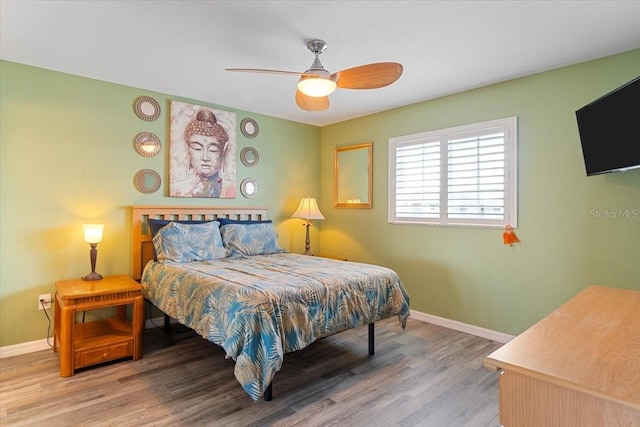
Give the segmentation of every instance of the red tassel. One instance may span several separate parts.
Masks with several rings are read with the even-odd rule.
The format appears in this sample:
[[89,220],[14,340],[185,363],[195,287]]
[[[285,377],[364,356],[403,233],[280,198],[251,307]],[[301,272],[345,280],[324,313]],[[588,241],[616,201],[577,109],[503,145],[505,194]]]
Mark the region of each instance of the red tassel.
[[520,241],[510,225],[506,225],[504,233],[503,231],[503,244],[513,246],[514,243],[519,243]]

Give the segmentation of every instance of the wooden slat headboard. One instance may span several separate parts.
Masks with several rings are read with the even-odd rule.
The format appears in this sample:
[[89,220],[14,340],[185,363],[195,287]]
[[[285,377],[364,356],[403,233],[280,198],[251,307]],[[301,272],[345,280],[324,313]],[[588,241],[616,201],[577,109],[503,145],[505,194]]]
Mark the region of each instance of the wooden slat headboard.
[[224,218],[238,220],[266,220],[268,211],[267,207],[225,207],[203,206],[132,206],[132,277],[136,280],[140,280],[144,266],[149,260],[153,259],[154,255],[153,245],[147,220],[150,218],[154,219],[177,220],[213,220],[219,218]]

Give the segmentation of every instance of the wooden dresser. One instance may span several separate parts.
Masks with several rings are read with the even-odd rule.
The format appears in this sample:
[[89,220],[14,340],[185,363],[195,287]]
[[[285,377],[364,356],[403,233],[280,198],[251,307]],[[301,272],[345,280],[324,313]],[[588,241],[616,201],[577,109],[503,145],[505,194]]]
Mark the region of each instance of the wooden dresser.
[[487,357],[484,363],[487,368],[499,370],[500,408],[500,422],[506,427],[552,426],[565,427],[589,427],[640,426],[640,291],[594,286],[589,286],[575,297],[529,329]]

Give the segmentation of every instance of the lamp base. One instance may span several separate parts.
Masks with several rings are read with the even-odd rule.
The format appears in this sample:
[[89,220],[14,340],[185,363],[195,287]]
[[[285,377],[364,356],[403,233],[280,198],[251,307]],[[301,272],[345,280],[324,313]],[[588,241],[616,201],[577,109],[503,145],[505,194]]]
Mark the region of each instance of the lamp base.
[[311,255],[310,246],[310,239],[309,228],[312,224],[311,221],[307,220],[309,221],[303,225],[306,226],[306,230],[305,249],[305,255]]
[[102,280],[103,278],[103,276],[99,274],[94,271],[95,272],[92,272],[83,277],[82,276],[82,280],[89,281]]

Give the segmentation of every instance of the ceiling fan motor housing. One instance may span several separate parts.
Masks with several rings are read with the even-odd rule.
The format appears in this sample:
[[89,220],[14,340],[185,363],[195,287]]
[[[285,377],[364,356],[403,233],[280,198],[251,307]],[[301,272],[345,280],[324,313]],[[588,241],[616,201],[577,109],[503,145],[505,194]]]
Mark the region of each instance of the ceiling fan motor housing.
[[327,43],[322,40],[315,39],[307,42],[308,49],[316,56],[310,68],[300,77],[297,88],[307,96],[316,97],[323,97],[332,93],[336,88],[336,77],[331,75],[329,71],[324,68],[320,61],[319,56],[327,47]]
[[319,54],[323,52],[328,46],[326,42],[322,40],[316,39],[312,39],[307,42],[307,46],[310,51],[315,54]]
[[331,73],[324,68],[320,61],[319,56],[327,47],[327,43],[321,40],[315,39],[307,42],[307,47],[315,56],[314,60],[310,67],[305,73],[313,73],[313,74],[323,78],[331,78]]

